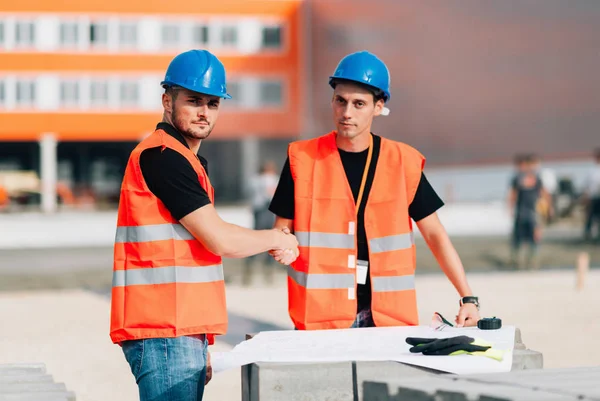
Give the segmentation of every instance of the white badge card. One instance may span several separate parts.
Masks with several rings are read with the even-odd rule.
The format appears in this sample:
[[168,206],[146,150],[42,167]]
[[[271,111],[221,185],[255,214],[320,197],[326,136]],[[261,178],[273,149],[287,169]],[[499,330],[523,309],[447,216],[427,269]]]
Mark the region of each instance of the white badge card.
[[361,260],[357,260],[357,268],[356,272],[357,276],[357,283],[362,285],[366,284],[366,280],[368,271],[368,261]]

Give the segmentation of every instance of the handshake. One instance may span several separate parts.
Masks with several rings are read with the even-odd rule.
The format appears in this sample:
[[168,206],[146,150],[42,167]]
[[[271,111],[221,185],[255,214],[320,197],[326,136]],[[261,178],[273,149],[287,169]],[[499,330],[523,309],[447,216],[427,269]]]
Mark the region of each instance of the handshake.
[[276,236],[276,242],[277,246],[269,251],[269,254],[278,262],[285,265],[289,265],[295,261],[299,255],[298,242],[294,234],[293,235],[287,226],[281,229],[274,229]]

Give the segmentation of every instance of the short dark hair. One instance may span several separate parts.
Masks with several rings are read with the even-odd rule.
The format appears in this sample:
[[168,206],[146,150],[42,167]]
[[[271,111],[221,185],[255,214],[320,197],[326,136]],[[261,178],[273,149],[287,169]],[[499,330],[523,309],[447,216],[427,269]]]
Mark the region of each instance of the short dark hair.
[[600,161],[600,147],[598,148],[596,148],[594,153],[595,157],[596,160]]
[[163,93],[170,95],[173,100],[176,100],[180,91],[182,88],[178,86],[173,86],[165,85],[164,87],[163,85],[165,92]]
[[350,84],[358,86],[367,90],[373,95],[374,103],[377,103],[380,99],[385,101],[386,95],[382,90],[373,86],[355,81],[337,78],[335,78],[330,81],[330,84],[334,90],[338,84]]

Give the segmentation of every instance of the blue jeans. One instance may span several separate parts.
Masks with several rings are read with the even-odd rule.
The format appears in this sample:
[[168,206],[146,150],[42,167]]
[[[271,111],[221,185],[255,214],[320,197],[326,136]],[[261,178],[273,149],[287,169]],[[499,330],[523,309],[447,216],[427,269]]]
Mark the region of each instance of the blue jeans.
[[126,341],[122,343],[122,348],[139,388],[140,401],[201,401],[203,397],[206,372],[207,350],[207,342],[204,335],[200,336],[185,336],[173,338],[160,338]]

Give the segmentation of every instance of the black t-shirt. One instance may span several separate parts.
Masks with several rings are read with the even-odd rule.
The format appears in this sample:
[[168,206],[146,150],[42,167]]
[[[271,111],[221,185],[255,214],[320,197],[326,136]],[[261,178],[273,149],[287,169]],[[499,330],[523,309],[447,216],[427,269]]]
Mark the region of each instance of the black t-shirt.
[[[161,200],[174,218],[179,220],[194,211],[210,203],[210,199],[207,193],[200,184],[198,175],[189,161],[182,155],[176,151],[168,148],[162,149],[158,147],[144,150],[140,156],[140,166],[144,179],[152,193]],[[189,148],[183,136],[174,127],[167,123],[162,122],[157,125],[157,129],[161,129]],[[198,154],[198,158],[208,174],[208,165],[206,160]]]
[[[357,241],[358,259],[368,261],[369,257],[368,247],[364,224],[364,211],[375,173],[381,145],[381,137],[373,134],[373,145],[372,160],[368,170],[363,196],[357,218]],[[294,196],[294,183],[288,159],[283,168],[278,186],[268,209],[280,218],[293,219],[295,207]],[[409,215],[413,220],[418,221],[434,213],[444,204],[430,184],[423,172],[415,196],[409,207]],[[338,149],[355,201],[358,197],[362,177],[368,154],[368,149],[360,152],[348,152]],[[358,311],[370,307],[371,301],[371,295],[370,274],[367,274],[366,285],[358,285],[357,295]]]
[[534,173],[519,173],[513,178],[511,186],[516,192],[515,218],[524,221],[535,221],[537,217],[537,213],[536,206],[541,194],[542,187],[542,182],[539,176]]

